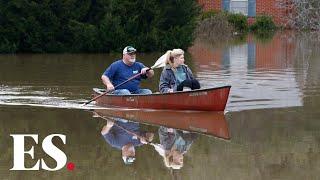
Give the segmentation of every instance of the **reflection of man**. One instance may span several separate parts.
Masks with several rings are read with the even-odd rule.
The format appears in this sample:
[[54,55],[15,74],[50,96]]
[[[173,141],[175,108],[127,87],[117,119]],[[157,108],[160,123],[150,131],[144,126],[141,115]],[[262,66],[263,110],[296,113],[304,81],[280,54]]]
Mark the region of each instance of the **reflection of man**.
[[187,131],[183,131],[170,128],[168,128],[161,126],[158,131],[159,135],[160,143],[164,151],[164,153],[160,153],[159,150],[155,149],[159,152],[159,154],[163,156],[166,167],[174,169],[179,169],[184,166],[183,165],[183,155],[190,149],[191,145],[197,137],[196,133],[191,133]]
[[114,122],[110,120],[108,120],[106,125],[102,128],[101,133],[106,141],[113,147],[122,151],[122,157],[125,164],[131,164],[134,162],[135,158],[135,148],[136,146],[140,146],[144,144],[147,144],[147,141],[152,141],[154,133],[144,133],[140,131],[139,125],[138,123],[130,122],[126,122],[118,121]]

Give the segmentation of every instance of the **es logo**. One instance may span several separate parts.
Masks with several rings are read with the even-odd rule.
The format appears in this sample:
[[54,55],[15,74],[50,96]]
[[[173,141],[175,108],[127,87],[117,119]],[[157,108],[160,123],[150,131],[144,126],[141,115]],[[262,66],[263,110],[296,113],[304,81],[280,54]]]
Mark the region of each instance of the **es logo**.
[[[34,140],[35,144],[38,144],[38,135],[36,134],[10,134],[11,137],[13,137],[13,149],[14,147],[13,167],[9,170],[37,170],[42,169],[50,171],[55,171],[59,170],[65,166],[67,161],[67,157],[63,151],[62,151],[52,143],[52,141],[53,137],[57,137],[61,139],[64,145],[65,143],[66,145],[66,136],[62,134],[52,134],[48,136],[43,140],[42,144],[42,148],[45,153],[51,157],[56,161],[56,166],[57,167],[53,168],[48,167],[44,160],[45,159],[38,159],[36,163],[33,167],[29,168],[26,168],[24,162],[25,158],[25,154],[29,154],[34,160],[34,146],[32,146],[30,150],[25,150],[25,139],[26,137],[31,138]],[[69,168],[69,163],[68,165],[68,170]]]

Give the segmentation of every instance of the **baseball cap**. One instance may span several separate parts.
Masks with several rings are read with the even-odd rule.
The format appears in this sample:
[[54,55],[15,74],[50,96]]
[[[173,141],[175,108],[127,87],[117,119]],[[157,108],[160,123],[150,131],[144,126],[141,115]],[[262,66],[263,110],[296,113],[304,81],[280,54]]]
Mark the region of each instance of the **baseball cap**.
[[136,52],[136,49],[134,47],[130,46],[126,46],[123,50],[123,54],[126,54]]

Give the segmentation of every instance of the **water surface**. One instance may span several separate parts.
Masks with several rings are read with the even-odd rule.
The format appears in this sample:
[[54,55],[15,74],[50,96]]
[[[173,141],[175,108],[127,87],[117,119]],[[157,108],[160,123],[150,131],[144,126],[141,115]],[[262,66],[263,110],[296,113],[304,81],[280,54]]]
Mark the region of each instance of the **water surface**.
[[[120,151],[109,146],[99,133],[106,122],[103,118],[94,118],[88,109],[99,108],[93,105],[84,108],[80,104],[90,99],[92,87],[103,87],[99,77],[107,66],[120,56],[119,54],[38,54],[0,55],[0,152],[0,179],[41,179],[46,178],[57,179],[318,179],[320,170],[320,68],[320,44],[313,34],[301,35],[291,32],[277,33],[270,39],[262,41],[250,35],[241,43],[217,46],[200,39],[190,48],[186,57],[186,62],[194,72],[203,87],[213,87],[226,84],[232,85],[230,95],[225,114],[231,139],[226,140],[208,135],[201,135],[194,141],[184,157],[184,166],[179,170],[171,170],[165,167],[162,157],[149,144],[136,149],[136,162],[130,166],[124,166]],[[13,141],[9,134],[39,134],[39,143],[46,136],[55,133],[65,134],[67,138],[67,145],[56,142],[66,154],[69,162],[73,162],[76,167],[72,172],[65,168],[55,172],[39,171],[23,172],[11,171],[13,159]],[[138,59],[148,66],[152,66],[162,53],[138,54]],[[162,69],[156,69],[154,78],[143,82],[142,86],[158,92],[158,80]],[[38,159],[43,157],[49,165],[55,166],[55,161],[42,152],[41,145],[35,145],[35,157]],[[140,123],[140,129],[156,133],[154,143],[159,143],[158,124],[153,126]],[[26,166],[30,167],[37,161],[26,155]],[[25,147],[30,148],[33,142],[28,140]]]

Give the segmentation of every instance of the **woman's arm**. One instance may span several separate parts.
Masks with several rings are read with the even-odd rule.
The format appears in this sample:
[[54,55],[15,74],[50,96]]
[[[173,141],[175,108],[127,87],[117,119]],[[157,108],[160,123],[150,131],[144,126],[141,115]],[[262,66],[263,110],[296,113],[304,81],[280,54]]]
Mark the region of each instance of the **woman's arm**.
[[185,66],[187,72],[186,72],[190,78],[191,79],[195,79],[195,77],[194,77],[192,72],[190,68],[187,66]]
[[173,92],[172,88],[170,84],[170,77],[166,69],[164,69],[161,74],[160,78],[159,89],[160,93],[164,93]]

